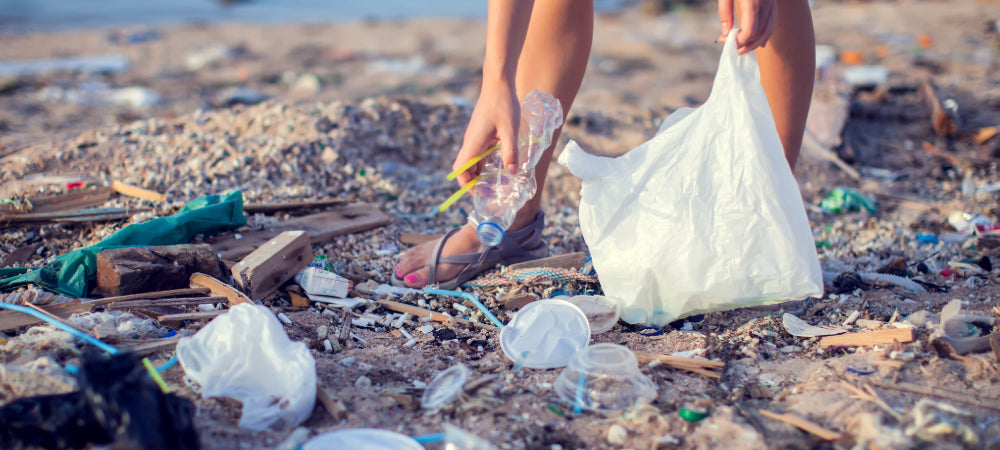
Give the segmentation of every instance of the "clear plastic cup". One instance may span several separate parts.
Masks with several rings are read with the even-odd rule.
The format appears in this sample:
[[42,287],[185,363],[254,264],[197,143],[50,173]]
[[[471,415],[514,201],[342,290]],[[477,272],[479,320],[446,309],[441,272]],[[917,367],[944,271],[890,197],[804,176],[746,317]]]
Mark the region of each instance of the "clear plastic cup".
[[443,371],[437,375],[425,389],[421,399],[421,407],[425,409],[437,409],[453,401],[460,395],[471,375],[471,370],[461,364],[459,364]]
[[560,398],[576,408],[604,412],[622,411],[641,400],[651,401],[657,397],[655,386],[649,378],[640,372],[635,354],[624,346],[606,343],[589,346],[573,355],[568,365],[557,379],[554,388]]
[[555,297],[555,299],[560,299],[574,304],[583,311],[589,322],[592,335],[600,334],[609,331],[618,321],[621,311],[621,302],[609,297],[597,295],[580,295],[572,297],[562,296]]
[[370,428],[358,428],[341,430],[321,434],[309,440],[302,446],[302,450],[351,449],[390,450],[421,450],[425,449],[417,441],[407,436],[387,430]]
[[591,333],[589,323],[585,314],[575,305],[567,301],[555,299],[547,299],[530,303],[520,310],[514,318],[500,332],[500,345],[507,357],[523,367],[541,369],[557,368],[566,366],[572,356],[589,343]]

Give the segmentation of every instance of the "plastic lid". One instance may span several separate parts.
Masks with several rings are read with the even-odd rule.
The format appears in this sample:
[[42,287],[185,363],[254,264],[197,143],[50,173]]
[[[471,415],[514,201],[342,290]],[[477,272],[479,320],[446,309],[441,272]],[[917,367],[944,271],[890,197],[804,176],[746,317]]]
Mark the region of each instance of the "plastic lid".
[[471,371],[466,366],[459,364],[443,371],[436,376],[426,388],[421,398],[421,407],[425,409],[435,409],[452,402],[463,390],[471,375]]
[[413,439],[407,436],[387,430],[368,428],[359,428],[335,431],[321,434],[309,440],[302,446],[303,450],[353,449],[358,450],[424,450],[423,446]]
[[565,367],[572,356],[588,344],[590,337],[590,326],[586,316],[577,306],[564,300],[549,299],[533,302],[524,307],[500,332],[500,346],[509,359],[525,367],[543,369]]
[[589,322],[592,335],[603,333],[610,330],[617,323],[621,310],[621,302],[609,297],[597,295],[581,295],[577,296],[562,298],[568,302],[572,303],[583,311]]
[[495,246],[500,244],[504,235],[504,230],[497,224],[490,222],[481,222],[477,227],[477,236],[481,243],[488,246]]
[[568,366],[557,379],[554,388],[558,396],[566,402],[579,408],[600,411],[619,411],[629,407],[641,399],[650,400],[655,399],[657,393],[651,380],[640,372],[635,354],[625,346],[603,343],[587,347],[573,355]]

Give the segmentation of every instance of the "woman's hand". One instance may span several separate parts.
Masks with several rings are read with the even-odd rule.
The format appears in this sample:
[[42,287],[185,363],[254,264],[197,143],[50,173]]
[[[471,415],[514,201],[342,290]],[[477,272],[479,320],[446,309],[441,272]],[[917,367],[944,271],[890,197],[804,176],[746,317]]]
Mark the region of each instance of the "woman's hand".
[[[503,164],[507,171],[513,173],[517,166],[517,135],[520,122],[520,107],[515,88],[512,82],[499,81],[493,82],[484,81],[482,90],[465,133],[462,146],[451,169],[456,170],[471,159],[485,151],[498,142],[501,144],[501,156]],[[457,176],[458,181],[463,187],[481,172],[483,161]]]
[[722,32],[718,42],[725,42],[728,35],[734,24],[734,2],[739,2],[740,12],[740,31],[737,36],[738,54],[742,55],[766,44],[773,32],[776,18],[776,0],[719,0],[719,13]]

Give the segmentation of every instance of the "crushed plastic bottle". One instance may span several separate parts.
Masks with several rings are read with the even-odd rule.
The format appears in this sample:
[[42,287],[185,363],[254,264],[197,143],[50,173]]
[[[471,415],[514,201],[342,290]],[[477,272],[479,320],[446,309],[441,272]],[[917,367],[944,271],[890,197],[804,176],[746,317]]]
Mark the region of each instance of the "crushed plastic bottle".
[[561,125],[563,120],[560,102],[550,94],[540,91],[532,91],[525,98],[521,105],[521,122],[518,137],[518,158],[519,166],[516,173],[508,173],[503,167],[499,150],[493,153],[487,159],[482,172],[477,179],[473,194],[474,212],[469,216],[469,220],[476,228],[478,237],[481,243],[488,246],[498,245],[520,209],[534,196],[537,190],[534,174],[534,168],[540,159],[545,149],[550,145],[554,131]]

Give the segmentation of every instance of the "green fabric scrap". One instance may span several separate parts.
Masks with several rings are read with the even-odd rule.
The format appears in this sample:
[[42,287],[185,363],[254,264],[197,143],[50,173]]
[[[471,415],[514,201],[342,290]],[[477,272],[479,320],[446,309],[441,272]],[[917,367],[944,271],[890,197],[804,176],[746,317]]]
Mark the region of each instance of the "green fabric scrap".
[[188,243],[197,235],[216,233],[245,225],[246,219],[243,213],[242,191],[236,190],[220,195],[212,195],[192,200],[174,215],[158,218],[142,223],[127,226],[92,246],[72,251],[58,257],[42,268],[18,275],[10,276],[10,271],[0,271],[0,276],[9,276],[0,280],[0,291],[9,291],[21,286],[33,284],[46,289],[60,292],[73,297],[85,297],[94,286],[96,275],[96,254],[102,250],[111,248],[168,245]]

